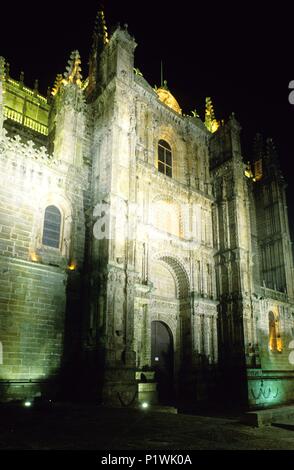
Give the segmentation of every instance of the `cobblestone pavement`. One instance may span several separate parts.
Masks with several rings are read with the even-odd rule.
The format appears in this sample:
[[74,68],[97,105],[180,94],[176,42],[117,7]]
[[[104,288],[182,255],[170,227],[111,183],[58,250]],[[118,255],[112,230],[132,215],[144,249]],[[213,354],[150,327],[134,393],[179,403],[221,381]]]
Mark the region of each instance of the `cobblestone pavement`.
[[58,449],[71,450],[75,449],[92,450],[135,450],[139,449],[148,450],[191,450],[244,449],[248,450],[257,449],[294,449],[294,431],[277,427],[255,428],[240,424],[237,418],[214,417],[179,414],[171,414],[149,410],[104,408],[92,405],[65,405],[55,404],[45,408],[6,406],[0,408],[1,419],[0,424],[0,449],[53,450]]

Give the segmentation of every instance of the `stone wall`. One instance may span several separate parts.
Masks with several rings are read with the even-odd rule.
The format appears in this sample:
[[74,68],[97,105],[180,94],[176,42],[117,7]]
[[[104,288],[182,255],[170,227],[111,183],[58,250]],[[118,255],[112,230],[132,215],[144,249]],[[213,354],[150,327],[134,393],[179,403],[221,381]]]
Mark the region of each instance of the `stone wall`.
[[248,401],[249,407],[253,409],[262,408],[280,405],[282,404],[293,403],[294,395],[293,385],[294,375],[294,370],[290,371],[276,370],[275,372],[271,371],[258,370],[254,369],[247,369],[247,378],[248,382],[247,386],[248,392]]
[[[6,400],[56,392],[56,382],[64,354],[65,316],[66,304],[71,305],[72,315],[74,309],[81,308],[80,303],[73,308],[71,297],[79,297],[80,285],[78,281],[74,283],[75,292],[71,292],[72,281],[68,284],[69,267],[77,273],[82,268],[84,255],[85,228],[84,217],[84,191],[87,186],[87,173],[84,168],[75,166],[56,159],[54,155],[48,154],[47,150],[30,140],[21,138],[16,134],[13,122],[8,119],[4,122],[6,129],[1,129],[0,144],[0,268],[1,282],[0,286],[1,312],[0,338],[2,353],[0,364],[0,399]],[[58,249],[45,246],[42,239],[45,209],[51,204],[60,209],[61,217],[60,245]]]
[[0,256],[0,303],[1,307],[0,328],[0,338],[2,345],[2,363],[0,367],[0,392],[1,400],[24,398],[30,398],[37,393],[54,393],[56,386],[55,380],[59,370],[63,349],[66,275],[64,270],[57,267],[43,265],[18,259]]

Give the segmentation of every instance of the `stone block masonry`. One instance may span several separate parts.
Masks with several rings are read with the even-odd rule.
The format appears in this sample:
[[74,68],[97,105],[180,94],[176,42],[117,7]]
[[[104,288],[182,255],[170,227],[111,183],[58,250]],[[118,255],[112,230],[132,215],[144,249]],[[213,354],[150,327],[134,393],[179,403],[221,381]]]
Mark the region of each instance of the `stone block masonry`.
[[[49,106],[46,99],[12,81],[8,76],[4,80],[2,71],[0,83],[5,89],[5,109],[12,108],[11,87],[14,87],[15,94],[29,94],[31,100],[40,102],[43,110],[39,117],[38,126],[26,126],[24,120],[15,122],[15,114],[5,114],[5,126],[1,120],[0,137],[0,400],[31,398],[37,395],[49,395],[54,393],[61,364],[65,355],[65,325],[66,299],[73,313],[73,298],[77,299],[80,286],[76,281],[73,293],[67,283],[68,266],[74,271],[81,268],[83,263],[85,231],[83,202],[88,178],[87,170],[83,165],[82,154],[71,147],[71,155],[75,155],[75,161],[60,154],[48,145],[47,132],[42,132],[43,127],[48,128],[48,115]],[[56,247],[44,242],[44,224],[47,206],[54,206],[60,215],[59,239]],[[75,138],[62,128],[62,135],[66,135],[69,141],[63,145],[75,142]],[[82,138],[76,146],[82,148]],[[30,119],[35,120],[37,116],[30,115]],[[16,123],[21,129],[21,133],[16,127]],[[52,223],[48,230],[52,232]]]
[[0,326],[0,339],[2,346],[2,364],[0,364],[0,392],[3,399],[27,398],[32,395],[42,393],[55,378],[58,372],[62,355],[63,343],[66,274],[64,270],[51,266],[44,266],[30,262],[9,258],[1,256],[0,261],[0,303],[1,307]]

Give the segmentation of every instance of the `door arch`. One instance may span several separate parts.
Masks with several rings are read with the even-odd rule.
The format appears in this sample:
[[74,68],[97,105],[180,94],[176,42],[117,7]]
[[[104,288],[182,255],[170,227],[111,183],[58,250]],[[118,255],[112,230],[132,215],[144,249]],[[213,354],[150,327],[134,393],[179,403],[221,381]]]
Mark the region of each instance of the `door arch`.
[[157,320],[151,322],[151,363],[152,367],[155,371],[155,375],[157,383],[159,399],[162,404],[166,403],[167,404],[172,402],[174,397],[174,391],[173,387],[174,377],[174,344],[172,332],[166,323]]

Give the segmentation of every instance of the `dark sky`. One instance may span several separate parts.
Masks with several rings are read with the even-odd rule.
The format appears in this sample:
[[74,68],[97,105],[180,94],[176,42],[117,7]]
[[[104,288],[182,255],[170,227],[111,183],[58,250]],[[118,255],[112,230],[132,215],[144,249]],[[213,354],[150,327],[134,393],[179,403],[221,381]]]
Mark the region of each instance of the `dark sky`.
[[[233,110],[243,129],[242,138],[246,155],[250,158],[251,142],[256,132],[272,137],[276,143],[280,156],[282,168],[289,184],[289,207],[294,221],[294,186],[292,182],[292,161],[294,157],[294,107],[288,103],[288,84],[294,77],[294,43],[293,36],[294,8],[287,2],[264,2],[186,1],[134,1],[104,0],[105,10],[108,27],[127,23],[129,31],[135,38],[138,44],[134,63],[142,72],[151,85],[160,84],[160,60],[164,65],[164,75],[172,92],[185,113],[196,108],[203,117],[205,97],[212,96],[216,117],[226,119]],[[56,73],[64,71],[71,50],[80,49],[85,76],[87,72],[87,65],[93,27],[98,3],[92,0],[81,2],[54,1],[50,3],[31,1],[21,3],[7,2],[1,8],[0,53],[11,63],[11,75],[17,79],[21,70],[25,71],[25,83],[31,87],[35,78],[39,79],[42,91],[53,84]]]

